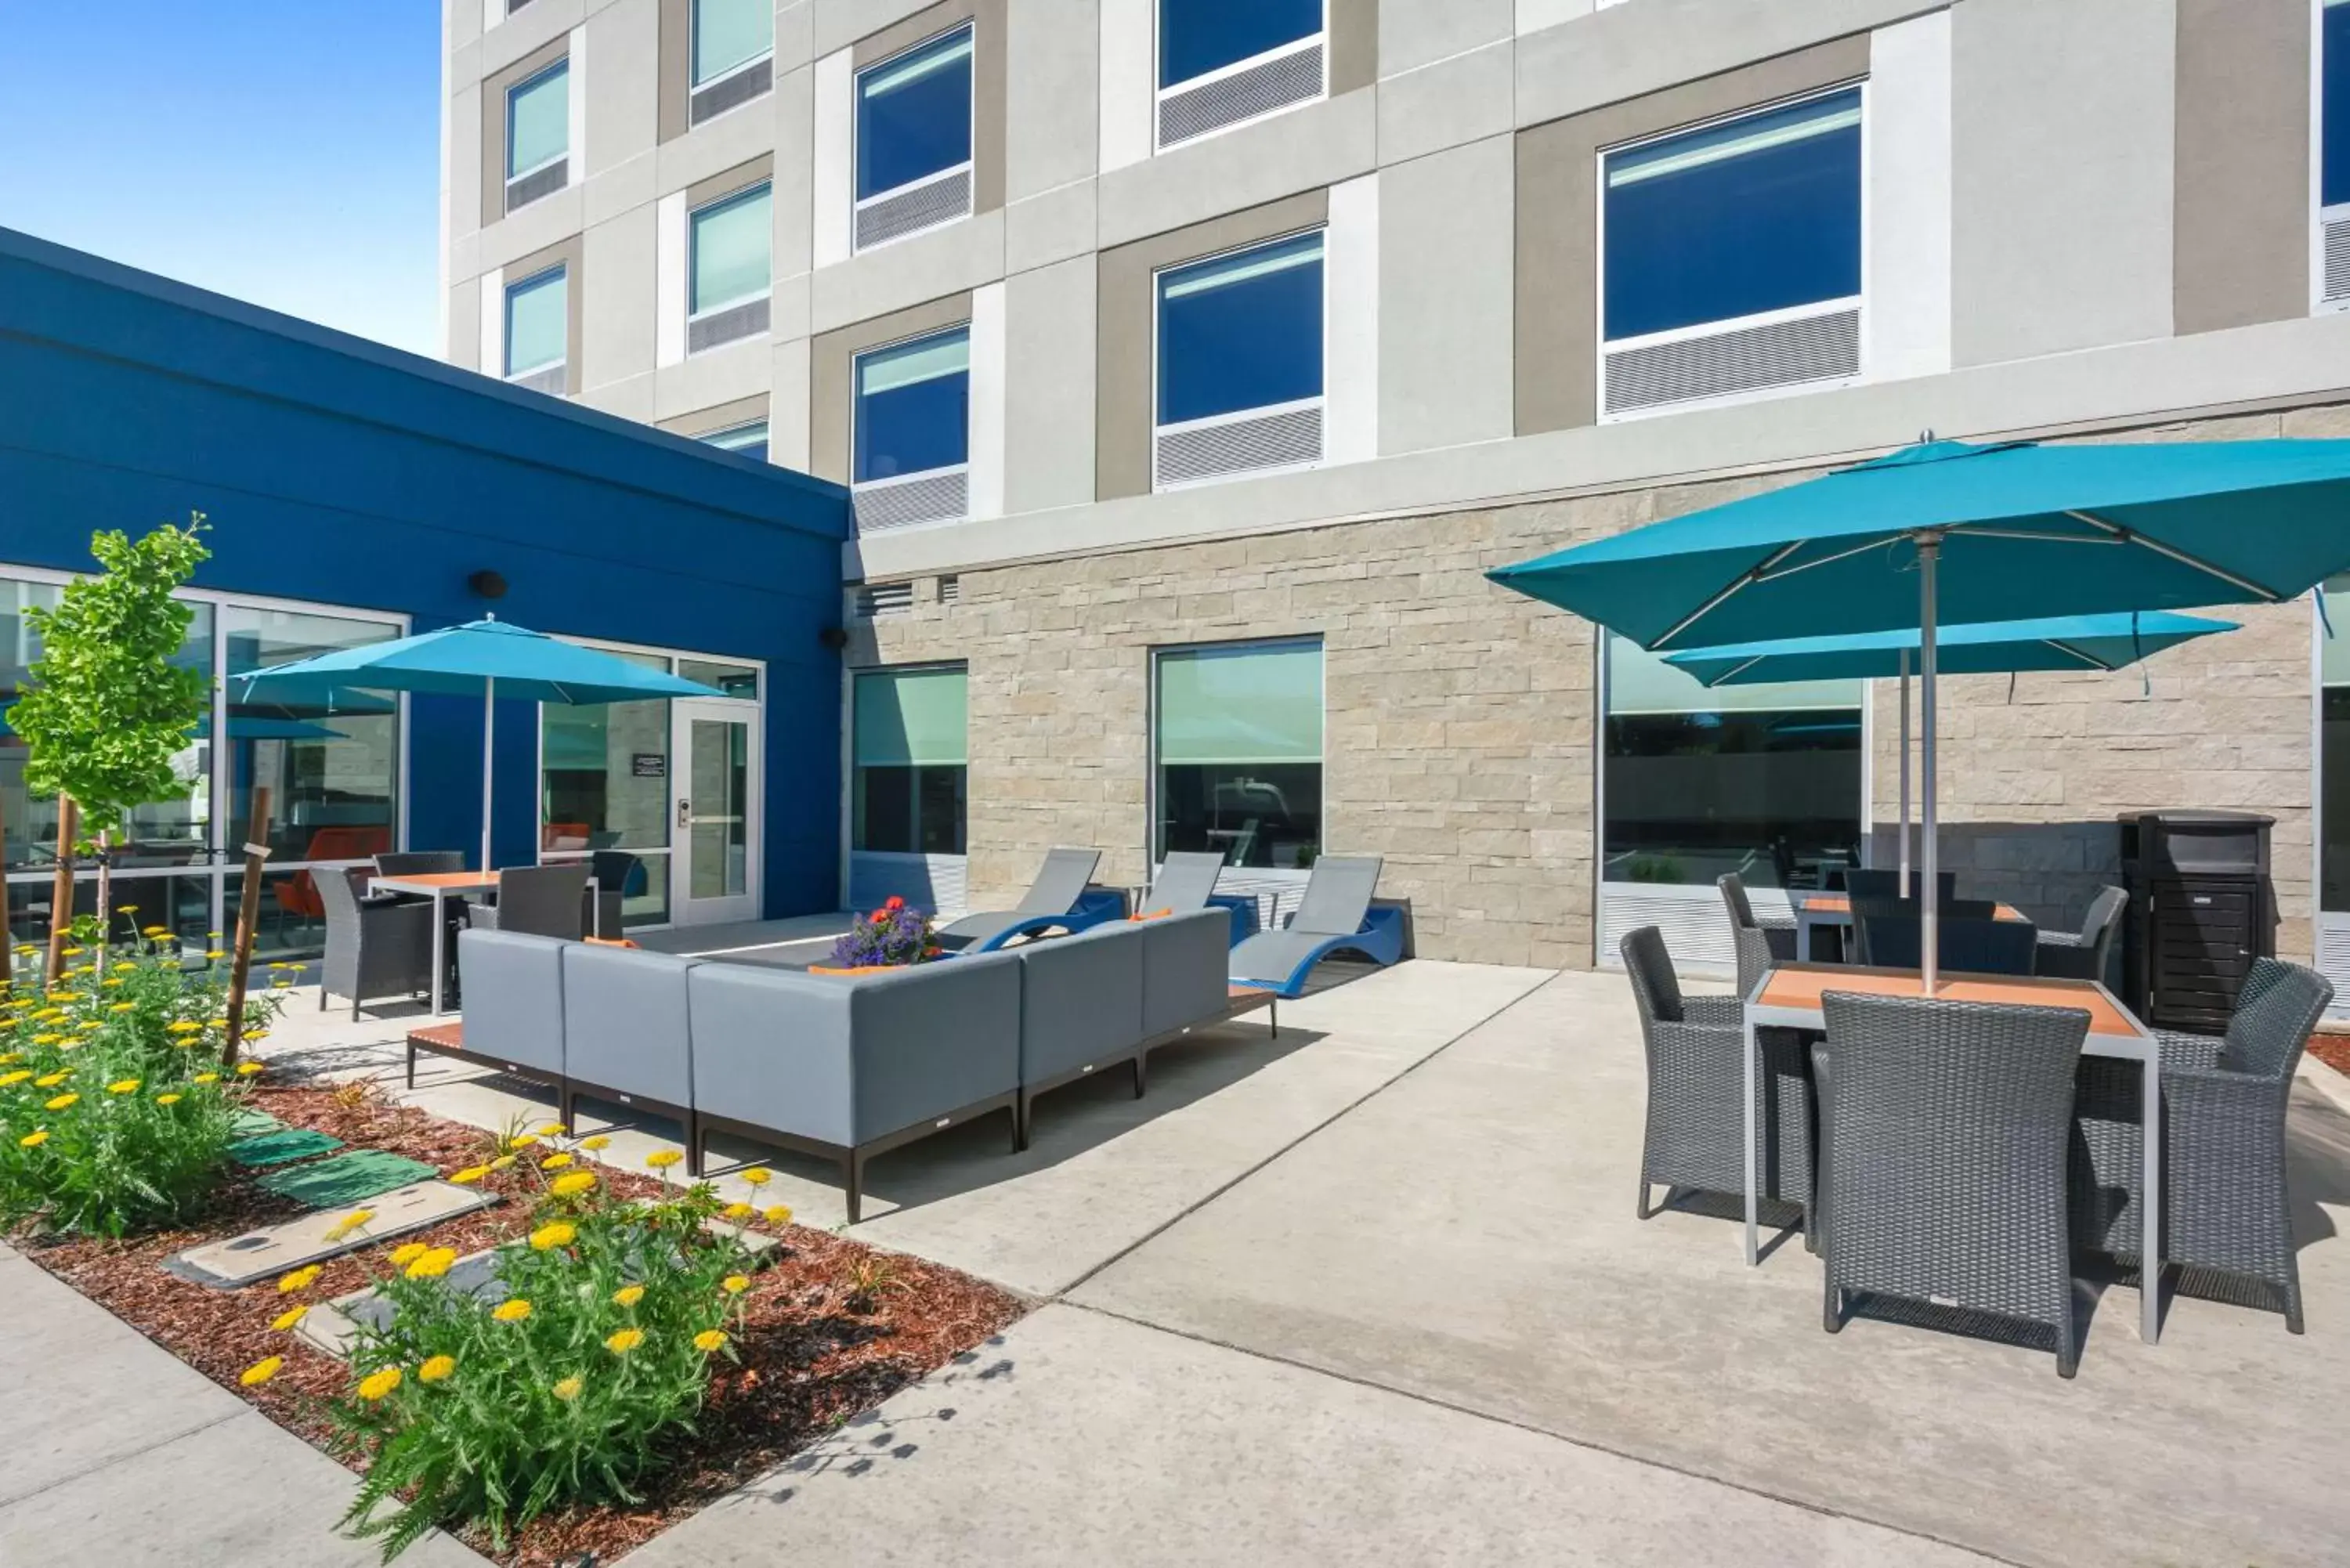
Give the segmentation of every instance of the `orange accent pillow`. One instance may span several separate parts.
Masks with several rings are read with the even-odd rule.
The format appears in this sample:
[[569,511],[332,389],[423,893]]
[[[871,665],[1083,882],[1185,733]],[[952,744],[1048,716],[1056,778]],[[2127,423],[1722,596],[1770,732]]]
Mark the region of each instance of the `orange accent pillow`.
[[841,968],[827,966],[810,966],[806,973],[832,976],[852,976],[889,972],[906,966],[886,965],[873,965]]
[[1170,909],[1164,909],[1157,910],[1131,915],[1128,918],[1129,922],[1139,922],[1170,918],[1174,911]]
[[638,950],[641,945],[632,940],[625,939],[606,939],[589,936],[583,939],[588,944],[607,946],[629,950]]

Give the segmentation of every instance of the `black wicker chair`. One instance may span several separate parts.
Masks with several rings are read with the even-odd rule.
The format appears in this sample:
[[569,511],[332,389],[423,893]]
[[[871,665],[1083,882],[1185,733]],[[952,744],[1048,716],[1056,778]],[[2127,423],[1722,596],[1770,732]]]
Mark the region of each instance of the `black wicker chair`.
[[[1898,869],[1852,867],[1844,872],[1845,889],[1853,898],[1890,899],[1902,898]],[[1941,901],[1946,907],[1955,897],[1956,871],[1939,871],[1937,878]],[[1908,900],[1914,903],[1922,882],[1921,873],[1912,867]]]
[[604,940],[619,940],[624,937],[623,908],[629,883],[638,874],[643,863],[638,856],[622,850],[600,849],[590,854],[589,863],[596,886],[592,893],[589,934]]
[[1737,965],[1739,998],[1748,996],[1762,973],[1775,964],[1794,961],[1796,955],[1796,930],[1792,921],[1761,921],[1754,914],[1742,877],[1731,872],[1719,877],[1717,883],[1730,915]]
[[[1737,997],[1684,997],[1659,929],[1646,926],[1626,934],[1619,946],[1638,1007],[1648,1064],[1648,1092],[1637,1215],[1648,1219],[1651,1186],[1742,1196],[1744,1190],[1742,1087],[1743,1009]],[[1792,1205],[1806,1221],[1812,1193],[1812,1093],[1802,1037],[1794,1031],[1762,1031],[1757,1101],[1762,1199],[1781,1206]]]
[[374,857],[377,874],[389,877],[459,873],[467,869],[463,851],[436,851],[387,852]]
[[324,914],[326,929],[319,1005],[324,1012],[329,994],[350,998],[353,1020],[358,1020],[363,1003],[386,996],[412,997],[431,990],[432,936],[431,903],[422,901],[361,899],[358,890],[373,873],[363,867],[342,872],[324,867],[312,876]]
[[2037,973],[2043,975],[2106,982],[2111,954],[2127,904],[2127,895],[2121,888],[2106,886],[2091,900],[2079,932],[2038,931]]
[[473,906],[468,912],[470,927],[578,941],[587,935],[586,887],[591,868],[585,861],[546,866],[512,867],[501,870],[495,906]]
[[2060,1375],[2071,1378],[2077,1368],[2066,1179],[2066,1151],[2077,1063],[2090,1017],[2075,1010],[1869,997],[1830,992],[1823,999],[1827,1040],[1814,1052],[1821,1104],[1820,1222],[1825,1269],[1824,1328],[1839,1332],[1847,1299],[1879,1297],[2037,1326],[2053,1339]]

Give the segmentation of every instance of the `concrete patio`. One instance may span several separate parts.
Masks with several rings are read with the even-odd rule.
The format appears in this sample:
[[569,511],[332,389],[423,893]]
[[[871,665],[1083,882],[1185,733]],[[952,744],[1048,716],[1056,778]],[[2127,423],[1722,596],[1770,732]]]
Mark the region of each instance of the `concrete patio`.
[[[2296,1339],[2275,1315],[2178,1298],[2159,1346],[2139,1343],[2134,1290],[2116,1286],[2090,1320],[2079,1379],[2062,1382],[2047,1355],[1867,1320],[1823,1334],[1817,1262],[1792,1241],[1747,1272],[1732,1223],[1684,1211],[1636,1221],[1632,1201],[1644,1084],[1638,1032],[1622,977],[1419,961],[1352,978],[1284,1010],[1278,1041],[1256,1020],[1211,1032],[1155,1059],[1149,1096],[1133,1101],[1121,1074],[1041,1101],[1036,1147],[1014,1157],[1000,1117],[877,1159],[863,1238],[965,1268],[1039,1298],[1039,1308],[993,1344],[630,1557],[648,1568],[777,1560],[1017,1564],[1263,1563],[2337,1563],[2350,1518],[2332,1453],[2350,1390],[2350,1087],[2312,1063],[2291,1122],[2310,1333]],[[410,1019],[318,1015],[304,992],[267,1046],[288,1071],[383,1072]],[[436,1062],[420,1075],[419,1105],[486,1127],[546,1108],[504,1082]],[[820,1226],[841,1219],[835,1172],[744,1147],[781,1173],[769,1189]],[[633,1165],[674,1130],[656,1123],[621,1132],[604,1158]],[[21,1510],[0,1499],[0,1543]],[[112,1354],[164,1361],[135,1342]]]

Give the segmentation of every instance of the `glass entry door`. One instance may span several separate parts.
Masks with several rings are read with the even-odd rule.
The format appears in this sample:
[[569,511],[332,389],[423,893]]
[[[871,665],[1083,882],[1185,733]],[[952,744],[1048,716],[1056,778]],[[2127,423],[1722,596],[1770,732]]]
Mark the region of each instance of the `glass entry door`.
[[713,700],[680,700],[672,705],[672,813],[671,916],[679,924],[754,919],[761,916],[758,803],[761,798],[759,712],[754,705]]

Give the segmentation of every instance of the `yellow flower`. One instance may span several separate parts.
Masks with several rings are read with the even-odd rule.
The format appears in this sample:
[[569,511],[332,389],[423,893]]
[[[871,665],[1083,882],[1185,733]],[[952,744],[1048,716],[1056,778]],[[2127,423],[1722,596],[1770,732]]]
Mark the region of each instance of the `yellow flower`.
[[262,1073],[265,1070],[264,1064],[256,1061],[246,1061],[239,1064],[235,1070],[239,1076],[249,1076]]
[[326,1239],[330,1241],[338,1241],[346,1238],[350,1232],[361,1229],[375,1217],[373,1210],[362,1209],[354,1211],[338,1221],[327,1232]]
[[543,1251],[569,1245],[576,1238],[576,1228],[568,1222],[556,1221],[541,1227],[530,1234],[529,1242],[534,1250]]
[[135,962],[125,961],[117,962],[111,966],[114,971],[118,973],[125,973],[135,972],[139,967]]
[[769,1223],[778,1226],[785,1226],[791,1223],[793,1217],[793,1210],[787,1206],[779,1204],[770,1207],[764,1211],[764,1217]]
[[411,1280],[438,1278],[446,1274],[456,1260],[454,1249],[442,1247],[431,1249],[411,1261],[405,1267],[405,1276]]
[[357,1388],[358,1397],[369,1402],[380,1401],[399,1387],[403,1379],[403,1372],[396,1366],[383,1368],[363,1378]]
[[619,1331],[608,1337],[604,1343],[607,1349],[616,1355],[623,1355],[632,1351],[641,1344],[645,1337],[643,1331],[636,1328],[629,1328]]
[[51,1135],[45,1129],[37,1129],[20,1137],[19,1146],[25,1147],[36,1147],[47,1142]]
[[556,1170],[570,1166],[574,1161],[574,1157],[568,1153],[558,1153],[547,1157],[540,1161],[541,1169]]
[[562,1379],[553,1385],[550,1391],[556,1399],[567,1402],[576,1399],[584,1388],[584,1380],[579,1375],[572,1375]]
[[29,1069],[16,1069],[0,1076],[0,1087],[11,1086],[35,1076]]
[[766,1168],[754,1167],[740,1172],[741,1179],[755,1187],[764,1186],[772,1179],[774,1172]]
[[736,1202],[728,1205],[722,1212],[724,1218],[737,1222],[745,1221],[754,1217],[755,1211],[751,1204],[744,1202]]
[[269,1031],[263,1029],[247,1029],[243,1033],[243,1039],[247,1043],[258,1042],[268,1037]]
[[240,1374],[240,1383],[246,1387],[255,1386],[267,1382],[280,1371],[284,1364],[283,1356],[272,1355],[254,1364]]
[[190,1020],[178,1020],[166,1026],[170,1033],[184,1034],[202,1031],[203,1024]]
[[[105,980],[102,983],[103,987],[109,988],[120,986],[125,982],[121,977],[114,977]],[[117,1011],[127,1010],[123,1008],[116,1008]]]
[[183,1096],[177,1093],[165,1093],[156,1096],[156,1104],[161,1106],[168,1106],[180,1103]]
[[556,1178],[550,1185],[550,1192],[557,1198],[566,1199],[578,1196],[593,1189],[598,1182],[594,1173],[583,1170],[574,1170]]
[[750,1282],[746,1275],[734,1274],[726,1277],[722,1282],[722,1289],[729,1294],[739,1294],[749,1287]]
[[88,950],[78,947],[68,947],[61,950],[61,956],[68,958],[82,956]]
[[456,1368],[456,1363],[453,1357],[446,1355],[440,1355],[428,1358],[418,1368],[418,1379],[423,1383],[434,1383],[449,1377]]
[[536,1136],[542,1137],[564,1137],[568,1130],[565,1124],[556,1121],[550,1121],[540,1126],[535,1129]]
[[140,1081],[136,1079],[122,1079],[108,1085],[108,1092],[118,1096],[134,1094],[141,1087]]
[[142,929],[141,935],[150,938],[158,938],[170,934],[167,927],[160,925],[151,925]]
[[224,950],[207,950],[203,955],[207,960],[217,961],[225,959],[228,955]]
[[68,1071],[60,1071],[35,1079],[36,1086],[46,1089],[54,1088],[67,1081],[70,1075]]
[[611,1141],[608,1137],[602,1135],[596,1135],[582,1140],[578,1147],[583,1149],[593,1152],[601,1150],[609,1147]]
[[53,1111],[62,1111],[78,1103],[79,1096],[76,1094],[68,1093],[55,1096],[45,1103],[45,1108]]
[[647,1157],[646,1164],[652,1168],[664,1170],[680,1163],[683,1158],[682,1152],[676,1150],[660,1150]]
[[511,1167],[515,1163],[515,1157],[511,1155],[502,1155],[492,1159],[488,1164],[487,1168],[493,1171],[503,1170]]
[[281,1277],[277,1283],[277,1289],[281,1294],[296,1293],[307,1289],[315,1282],[321,1272],[319,1266],[314,1264],[295,1270]]
[[504,1302],[493,1310],[492,1315],[496,1321],[510,1323],[523,1321],[531,1315],[533,1309],[529,1301],[522,1298],[512,1298]]
[[207,1072],[194,1076],[192,1082],[199,1085],[209,1085],[218,1084],[221,1075],[215,1072]]
[[453,1184],[463,1186],[477,1184],[488,1175],[489,1168],[485,1166],[475,1166],[453,1172],[447,1179]]
[[126,915],[138,913],[139,906],[125,903],[115,906],[115,912]]
[[717,1352],[728,1343],[728,1335],[717,1329],[710,1329],[696,1334],[693,1340],[695,1347],[706,1354]]
[[130,1002],[122,1002],[111,1004],[109,1011],[118,1013],[134,1011],[137,1003]]
[[621,1288],[614,1293],[612,1299],[616,1303],[624,1307],[635,1307],[646,1293],[644,1285],[632,1283]]
[[309,1309],[307,1305],[296,1305],[281,1314],[271,1322],[270,1328],[276,1332],[288,1332],[302,1322]]
[[522,1133],[505,1141],[509,1149],[520,1148],[534,1146],[542,1140],[537,1135],[531,1133]]
[[424,1254],[429,1249],[424,1243],[411,1241],[397,1248],[390,1254],[388,1262],[394,1267],[403,1267]]

